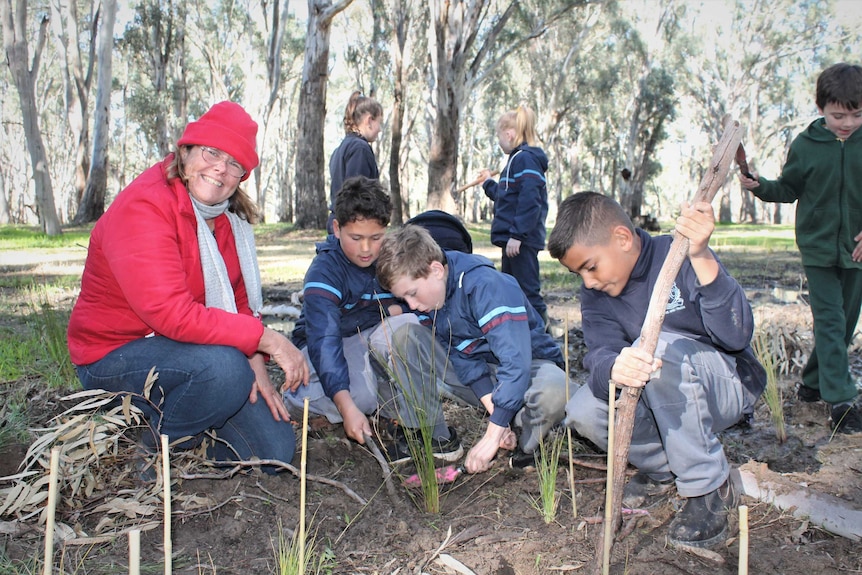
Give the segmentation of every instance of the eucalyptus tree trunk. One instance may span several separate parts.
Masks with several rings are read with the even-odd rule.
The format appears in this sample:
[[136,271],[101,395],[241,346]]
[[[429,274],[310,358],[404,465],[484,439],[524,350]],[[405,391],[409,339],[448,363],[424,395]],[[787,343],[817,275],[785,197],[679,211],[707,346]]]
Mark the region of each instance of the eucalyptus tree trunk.
[[325,228],[328,215],[328,205],[325,184],[325,164],[323,140],[323,132],[326,110],[326,95],[328,75],[330,35],[333,18],[351,4],[353,0],[343,0],[333,3],[326,0],[308,0],[308,18],[305,57],[303,68],[298,109],[298,128],[296,146],[299,151],[296,158],[296,227],[302,229]]
[[513,0],[506,5],[505,10],[489,24],[485,20],[491,3],[462,0],[430,0],[429,50],[431,57],[431,72],[434,82],[432,96],[435,111],[429,153],[427,208],[454,212],[457,208],[453,196],[456,188],[461,116],[470,93],[493,73],[508,56],[531,40],[545,33],[550,25],[566,12],[576,7],[580,2],[562,2],[550,9],[545,17],[529,23],[504,46],[499,45],[498,39],[514,14],[525,16],[518,1]]
[[50,236],[60,235],[62,231],[55,207],[53,188],[48,168],[48,160],[39,126],[38,110],[36,104],[35,83],[39,69],[41,54],[45,44],[47,35],[48,18],[47,13],[41,17],[38,37],[31,67],[27,39],[27,0],[16,0],[14,12],[11,0],[0,0],[0,16],[3,22],[3,40],[6,57],[18,94],[22,111],[24,131],[33,173],[36,210],[39,222],[43,232]]
[[[59,49],[64,59],[63,73],[65,93],[66,116],[75,146],[74,184],[76,204],[80,204],[86,184],[90,161],[89,98],[95,55],[97,26],[100,19],[100,9],[91,10],[91,21],[89,25],[89,38],[79,39],[78,2],[66,2],[63,6],[52,4],[53,19],[59,24],[58,41]],[[80,47],[83,43],[89,45],[89,53],[85,67]]]
[[112,70],[113,32],[117,7],[117,0],[103,0],[104,13],[99,36],[98,59],[98,80],[94,116],[94,141],[93,156],[84,195],[74,220],[78,224],[95,221],[104,213],[107,182],[108,154],[108,147],[110,131],[110,109]]
[[391,141],[389,165],[390,194],[393,206],[392,222],[397,225],[405,222],[403,200],[401,191],[400,172],[400,156],[403,137],[404,108],[406,87],[406,75],[405,56],[407,52],[408,33],[410,28],[411,18],[411,6],[403,0],[393,0],[393,26],[392,49],[394,84],[394,97],[391,122]]

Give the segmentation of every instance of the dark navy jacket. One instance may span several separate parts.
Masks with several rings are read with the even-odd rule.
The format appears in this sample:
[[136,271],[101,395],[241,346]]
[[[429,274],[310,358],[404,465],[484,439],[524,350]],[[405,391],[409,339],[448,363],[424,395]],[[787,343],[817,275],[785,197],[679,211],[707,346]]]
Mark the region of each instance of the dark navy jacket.
[[[754,325],[752,310],[741,287],[722,267],[716,279],[707,286],[700,285],[688,258],[686,257],[669,295],[661,331],[676,333],[710,345],[736,359],[738,374],[748,395],[746,404],[751,407],[764,388],[766,381],[765,371],[756,358],[750,346]],[[588,351],[584,359],[584,367],[590,371],[589,385],[595,397],[607,400],[609,375],[616,358],[624,347],[630,347],[640,335],[652,292],[673,238],[668,235],[653,237],[641,229],[636,229],[641,241],[641,252],[625,288],[618,297],[611,297],[603,292],[582,287],[580,291],[583,334]]]
[[351,133],[345,136],[338,148],[334,151],[330,159],[329,166],[331,179],[330,194],[330,209],[334,209],[335,198],[342,186],[345,179],[361,175],[373,179],[379,179],[379,170],[373,150],[370,144],[358,134]]
[[327,397],[332,398],[336,392],[349,389],[349,372],[347,362],[344,356],[342,340],[374,327],[381,323],[383,315],[388,315],[388,306],[401,303],[389,293],[381,289],[375,277],[376,267],[361,268],[352,263],[344,253],[337,238],[331,235],[325,241],[316,245],[317,253],[305,275],[303,291],[304,299],[302,312],[292,334],[293,343],[299,348],[307,346],[310,359],[319,377]]
[[494,203],[494,217],[491,230],[491,240],[494,245],[504,247],[510,238],[518,239],[524,244],[538,250],[544,249],[546,236],[545,222],[548,214],[548,201],[545,174],[548,168],[548,158],[541,148],[522,144],[510,153],[506,167],[500,175],[499,182],[488,180],[482,185],[486,194]]
[[[528,301],[514,277],[497,271],[490,260],[482,256],[446,250],[448,272],[445,304],[429,319],[439,341],[449,353],[450,360],[461,383],[469,386],[479,398],[491,392],[494,411],[489,421],[505,427],[524,404],[524,394],[531,384],[531,360],[545,358],[563,367],[562,353],[554,341],[544,330],[544,322]],[[495,386],[488,363],[497,365]]]

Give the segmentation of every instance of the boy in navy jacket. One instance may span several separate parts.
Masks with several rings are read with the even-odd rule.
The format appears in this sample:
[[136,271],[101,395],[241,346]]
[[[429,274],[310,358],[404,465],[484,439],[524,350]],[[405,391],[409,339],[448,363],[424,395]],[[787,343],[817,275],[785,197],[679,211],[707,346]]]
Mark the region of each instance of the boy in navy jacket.
[[[395,296],[404,300],[413,309],[428,316],[428,322],[442,346],[449,349],[449,359],[460,383],[470,388],[474,395],[473,405],[482,405],[490,415],[485,435],[468,453],[464,464],[469,473],[487,471],[499,448],[513,450],[517,443],[526,454],[533,453],[548,430],[563,419],[566,400],[562,352],[545,330],[543,321],[528,301],[514,278],[495,269],[491,261],[481,256],[453,251],[443,251],[423,227],[408,225],[388,235],[381,246],[377,269],[379,282]],[[522,428],[518,440],[509,424]]]
[[[373,432],[367,416],[379,410],[383,416],[415,431],[424,425],[432,425],[433,451],[436,457],[449,461],[459,458],[463,451],[454,429],[446,425],[432,365],[445,365],[445,352],[435,344],[416,315],[408,312],[391,294],[381,289],[375,277],[375,264],[391,215],[391,201],[379,181],[359,176],[345,181],[335,201],[334,233],[317,246],[317,253],[305,276],[303,310],[293,332],[293,342],[308,358],[311,371],[310,383],[284,395],[285,401],[293,410],[302,410],[304,398],[309,398],[309,411],[326,416],[332,423],[343,422],[346,435],[362,444]],[[392,463],[405,461],[411,458],[403,429],[397,429],[394,441],[387,447]]]
[[636,346],[654,286],[673,239],[670,235],[654,237],[636,228],[618,202],[592,191],[572,195],[561,204],[556,224],[549,238],[549,253],[584,281],[581,290],[582,327],[588,352],[583,363],[590,373],[589,384],[582,387],[568,403],[566,423],[604,449],[608,444],[608,383],[644,388],[637,406],[629,459],[639,470],[626,486],[622,503],[628,507],[641,507],[676,484],[678,494],[688,499],[669,527],[671,542],[706,548],[725,540],[728,508],[736,505],[736,496],[729,477],[730,469],[717,433],[737,423],[746,414],[750,414],[765,385],[765,372],[749,347],[754,325],[751,308],[741,287],[722,266],[707,244],[714,228],[714,214],[708,202],[684,207],[675,230],[690,240],[689,251],[669,295],[665,317],[654,356]]

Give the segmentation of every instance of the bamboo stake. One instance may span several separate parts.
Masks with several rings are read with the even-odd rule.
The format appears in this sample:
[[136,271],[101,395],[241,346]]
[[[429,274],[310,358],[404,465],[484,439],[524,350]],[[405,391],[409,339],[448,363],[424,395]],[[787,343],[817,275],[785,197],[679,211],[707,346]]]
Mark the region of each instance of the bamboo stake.
[[58,489],[59,461],[60,450],[59,447],[52,447],[50,458],[49,479],[49,488],[46,512],[45,543],[43,575],[51,575],[53,572],[53,551],[55,524],[55,518]]
[[[570,490],[572,497],[572,506],[573,520],[578,517],[575,485],[574,466],[572,440],[572,429],[567,424],[566,428],[568,448],[568,456],[569,474]],[[569,352],[568,337],[569,327],[567,315],[564,321],[564,354],[565,376],[565,395],[567,404],[570,398]]]
[[171,490],[169,450],[169,439],[167,435],[161,434],[162,461],[164,504],[164,563],[165,561],[164,571],[165,575],[171,575],[172,571],[172,550],[171,527]]
[[[474,186],[482,184],[486,180],[480,177],[469,183],[466,184],[455,190],[454,194],[456,195]],[[495,170],[490,173],[490,178],[499,174],[499,170]]]
[[141,531],[138,529],[134,529],[129,532],[129,575],[140,575],[140,539]]
[[299,529],[299,535],[296,541],[300,547],[298,551],[298,565],[301,573],[305,572],[304,566],[305,564],[305,516],[306,492],[307,443],[309,400],[306,396],[304,399],[303,414],[301,458],[300,473],[300,502]]
[[[653,289],[641,333],[639,347],[652,354],[655,350],[662,324],[670,291],[677,274],[687,256],[689,245],[688,239],[676,234]],[[641,388],[623,386],[617,408],[619,413],[615,437],[614,496],[612,528],[609,534],[613,537],[621,518],[622,495],[634,421],[635,409],[640,396]],[[717,191],[725,182],[741,138],[741,128],[739,122],[729,119],[725,123],[725,131],[715,148],[709,166],[701,181],[697,191],[692,199],[692,203],[712,201]],[[604,532],[600,532],[596,547],[597,553],[592,572],[599,573],[599,552],[605,547]]]
[[608,420],[608,453],[606,494],[603,536],[602,559],[602,575],[608,575],[613,538],[614,525],[613,521],[615,513],[614,504],[615,483],[614,478],[614,456],[615,442],[614,438],[615,426],[615,413],[616,387],[613,381],[609,379]]
[[739,558],[738,571],[739,575],[748,575],[749,540],[748,508],[745,504],[739,507]]

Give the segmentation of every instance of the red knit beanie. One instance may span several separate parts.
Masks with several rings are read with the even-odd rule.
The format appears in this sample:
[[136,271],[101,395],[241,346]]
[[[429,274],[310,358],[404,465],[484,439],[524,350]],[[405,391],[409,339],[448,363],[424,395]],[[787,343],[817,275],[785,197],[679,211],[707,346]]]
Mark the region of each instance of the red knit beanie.
[[214,105],[196,121],[188,123],[177,145],[200,145],[209,146],[224,151],[238,161],[247,172],[240,180],[248,179],[250,172],[260,163],[256,150],[256,137],[258,125],[240,105],[229,101],[223,101]]

